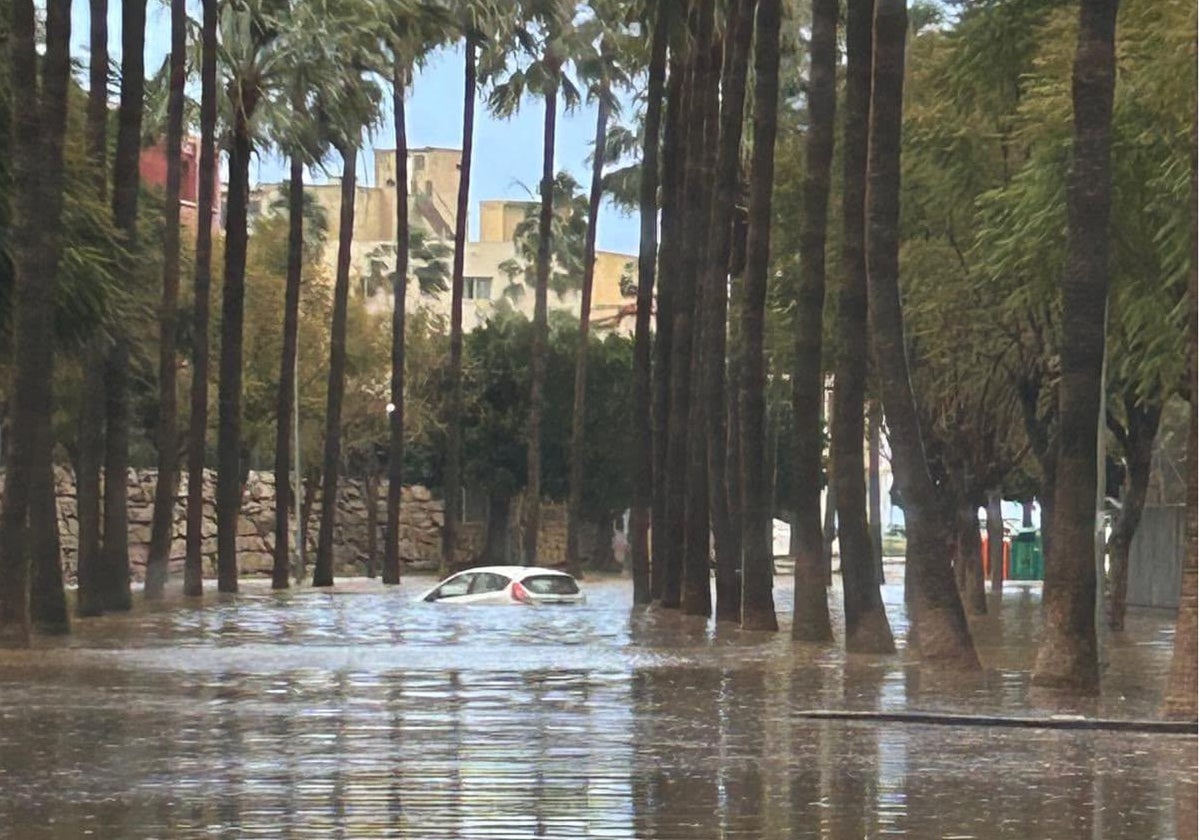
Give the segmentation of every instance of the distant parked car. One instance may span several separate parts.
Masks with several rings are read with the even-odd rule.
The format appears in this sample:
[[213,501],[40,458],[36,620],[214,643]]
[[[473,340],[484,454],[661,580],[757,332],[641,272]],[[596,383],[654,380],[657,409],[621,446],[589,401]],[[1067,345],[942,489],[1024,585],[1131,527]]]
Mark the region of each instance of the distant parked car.
[[463,604],[575,604],[585,602],[585,597],[573,576],[564,572],[548,568],[515,566],[486,566],[468,569],[450,576],[420,596],[420,600],[429,602]]

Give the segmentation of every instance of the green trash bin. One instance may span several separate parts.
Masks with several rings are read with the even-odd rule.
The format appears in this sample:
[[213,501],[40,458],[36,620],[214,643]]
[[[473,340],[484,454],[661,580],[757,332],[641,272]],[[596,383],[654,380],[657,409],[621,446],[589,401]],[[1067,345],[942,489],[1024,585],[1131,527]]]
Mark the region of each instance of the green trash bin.
[[1044,566],[1042,550],[1042,541],[1040,532],[1032,529],[1026,529],[1018,532],[1012,537],[1010,555],[1009,580],[1044,580]]

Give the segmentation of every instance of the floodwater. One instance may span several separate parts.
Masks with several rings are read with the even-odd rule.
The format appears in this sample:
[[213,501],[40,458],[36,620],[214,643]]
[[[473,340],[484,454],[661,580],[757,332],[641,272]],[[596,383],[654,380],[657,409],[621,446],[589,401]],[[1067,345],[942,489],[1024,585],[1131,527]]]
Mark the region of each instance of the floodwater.
[[[1105,696],[1082,703],[1031,690],[1028,679],[1039,623],[1039,588],[1010,586],[998,611],[973,625],[986,671],[977,678],[937,677],[898,656],[848,658],[835,649],[793,644],[788,637],[791,582],[780,576],[775,592],[785,633],[749,634],[664,612],[631,610],[627,580],[586,581],[589,602],[580,608],[456,607],[412,602],[428,580],[412,578],[390,591],[372,581],[344,581],[332,593],[306,589],[276,595],[254,582],[234,599],[207,595],[202,608],[178,600],[125,615],[77,622],[70,638],[39,641],[36,650],[0,653],[0,838],[627,838],[701,840],[724,838],[1196,838],[1197,744],[1195,736],[805,719],[796,712],[815,709],[935,710],[1023,715],[1080,714],[1122,718],[1156,717],[1169,660],[1173,624],[1170,614],[1134,611],[1124,636],[1106,638]],[[884,592],[901,645],[905,631],[900,587],[891,583]]]

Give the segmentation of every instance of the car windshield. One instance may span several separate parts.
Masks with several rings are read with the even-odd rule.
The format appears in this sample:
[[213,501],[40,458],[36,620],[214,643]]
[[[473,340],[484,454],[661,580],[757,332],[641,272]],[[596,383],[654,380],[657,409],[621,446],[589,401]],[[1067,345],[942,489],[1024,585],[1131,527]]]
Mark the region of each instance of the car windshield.
[[549,595],[565,595],[578,593],[579,589],[574,579],[564,575],[534,575],[521,580],[522,585],[534,594]]

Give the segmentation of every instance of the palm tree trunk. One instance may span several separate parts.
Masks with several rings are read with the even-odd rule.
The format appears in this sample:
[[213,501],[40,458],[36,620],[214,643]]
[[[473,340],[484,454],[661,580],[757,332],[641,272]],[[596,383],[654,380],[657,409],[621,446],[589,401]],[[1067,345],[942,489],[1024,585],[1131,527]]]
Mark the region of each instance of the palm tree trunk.
[[779,44],[781,0],[759,0],[755,36],[754,150],[751,163],[749,221],[743,318],[742,441],[744,522],[743,535],[743,587],[742,628],[753,630],[774,630],[778,629],[773,600],[773,561],[768,532],[772,513],[767,506],[765,447],[765,364],[764,355],[765,311],[770,245],[770,224],[774,174],[774,147],[777,127]]
[[552,86],[545,94],[542,177],[540,186],[541,200],[535,291],[535,304],[531,361],[530,408],[527,444],[527,480],[525,494],[525,509],[523,562],[527,565],[537,565],[540,519],[540,488],[542,389],[545,372],[545,349],[547,341],[547,301],[551,256],[551,230],[553,214],[554,159],[557,99],[557,86]]
[[1107,548],[1112,565],[1108,627],[1116,632],[1124,630],[1128,583],[1130,547],[1140,522],[1145,504],[1152,467],[1153,447],[1161,416],[1161,403],[1145,403],[1137,406],[1134,400],[1127,400],[1128,429],[1119,437],[1125,454],[1126,472],[1121,509],[1109,538]]
[[569,490],[567,532],[567,567],[577,573],[582,567],[579,532],[583,515],[586,398],[587,364],[590,330],[590,313],[594,274],[598,215],[602,195],[604,154],[610,108],[608,99],[610,92],[605,82],[598,98],[597,117],[584,253],[578,341],[574,384],[570,449]]
[[[695,312],[695,263],[684,244],[697,234],[694,218],[698,201],[696,181],[702,165],[696,159],[702,154],[703,132],[702,104],[698,99],[697,69],[699,48],[693,47],[684,63],[680,99],[681,163],[679,193],[681,197],[670,248],[680,247],[680,255],[671,264],[673,290],[671,344],[669,352],[669,398],[667,422],[665,473],[666,486],[664,538],[672,544],[664,573],[661,606],[677,609],[681,604],[687,552],[688,431],[691,380],[692,322]],[[698,10],[693,8],[689,16],[688,37],[693,46],[699,43]]]
[[634,461],[634,501],[630,516],[631,539],[630,544],[634,604],[649,604],[653,597],[650,579],[649,529],[654,493],[654,460],[650,318],[654,303],[655,272],[657,259],[659,162],[668,29],[670,22],[669,7],[659,7],[655,13],[649,66],[639,202],[640,222],[637,303],[634,346],[633,393],[635,446]]
[[171,46],[166,145],[167,163],[162,304],[160,313],[159,408],[157,437],[158,465],[144,595],[149,599],[160,599],[164,594],[174,530],[174,514],[177,492],[179,449],[176,353],[176,330],[180,274],[180,193],[186,46],[186,4],[184,0],[171,0]]
[[[833,640],[825,581],[820,496],[822,464],[822,410],[824,391],[822,359],[822,332],[826,279],[825,257],[836,104],[837,0],[813,0],[808,93],[809,126],[805,141],[805,169],[803,187],[803,218],[799,240],[800,269],[794,314],[795,354],[792,381],[795,459],[795,591],[792,639],[827,643]],[[861,481],[861,433],[858,439],[858,473]],[[843,571],[846,554],[842,543]]]
[[[218,591],[235,593],[238,589],[237,538],[242,496],[241,467],[242,388],[243,372],[242,366],[248,197],[249,193],[249,168],[252,146],[247,123],[251,106],[249,102],[236,109],[232,147],[229,157],[229,178],[224,280],[222,292],[222,308],[218,428],[218,464],[216,505],[218,553]],[[244,101],[256,92],[244,88],[241,97]]]
[[393,67],[393,106],[396,141],[396,210],[397,217],[396,266],[393,281],[392,344],[390,395],[392,409],[389,415],[388,485],[383,573],[383,583],[391,585],[400,584],[400,558],[399,549],[401,496],[403,481],[405,373],[405,331],[407,286],[409,263],[409,242],[407,141],[404,99],[408,82],[408,68],[398,60]]
[[[82,364],[84,376],[83,395],[78,436],[78,453],[76,475],[76,494],[78,525],[77,549],[77,615],[94,616],[102,613],[102,598],[97,588],[103,583],[99,573],[101,546],[101,499],[100,479],[103,447],[104,401],[103,365],[104,343],[98,335],[90,340]],[[89,161],[100,201],[106,201],[108,190],[107,152],[108,88],[107,0],[90,0],[90,36],[89,87],[86,129]]]
[[34,3],[16,0],[11,10],[8,56],[12,89],[29,92],[21,107],[14,109],[12,120],[12,165],[14,194],[11,246],[15,279],[13,432],[0,527],[0,647],[29,645],[31,620],[41,629],[66,632],[68,621],[62,585],[53,494],[52,384],[54,295],[60,250],[57,232],[63,204],[63,152],[70,67],[70,0],[52,0],[47,4],[46,38],[40,98],[37,94],[38,62]]
[[727,359],[728,283],[734,209],[737,194],[748,63],[753,30],[753,0],[738,0],[730,5],[726,20],[719,133],[715,174],[716,183],[708,225],[705,280],[708,305],[704,311],[706,336],[709,349],[706,359],[704,395],[706,404],[709,498],[716,557],[716,617],[718,621],[739,622],[741,609],[740,572],[740,541],[736,538],[729,489],[729,432],[726,406],[728,399],[726,377]]
[[345,384],[347,319],[351,249],[355,216],[356,174],[356,149],[349,147],[341,150],[343,161],[339,238],[332,318],[322,482],[322,505],[318,536],[317,554],[314,569],[313,586],[333,586],[333,532],[336,525],[337,495],[341,456],[341,415]]
[[190,399],[188,442],[188,485],[186,551],[184,574],[184,595],[195,598],[202,594],[202,564],[204,505],[204,475],[208,414],[209,325],[212,246],[212,211],[216,163],[215,132],[217,110],[216,55],[217,0],[202,0],[200,140],[197,239],[194,264],[192,377]]
[[1034,670],[1034,683],[1091,693],[1098,690],[1099,676],[1094,609],[1096,600],[1095,537],[1097,453],[1097,419],[1101,416],[1109,269],[1108,263],[1111,196],[1111,123],[1115,69],[1115,34],[1118,0],[1082,0],[1080,12],[1079,36],[1073,73],[1074,141],[1067,195],[1068,225],[1068,260],[1062,287],[1061,377],[1059,387],[1059,424],[1052,548],[1045,561],[1044,630]]
[[[686,494],[684,504],[685,526],[683,580],[680,607],[685,614],[708,617],[712,612],[710,483],[708,449],[708,413],[703,391],[709,366],[713,364],[714,341],[706,332],[706,312],[711,305],[706,288],[709,271],[704,246],[685,251],[684,274],[694,286],[691,324],[691,345],[686,372],[688,379]],[[696,104],[691,131],[698,133],[698,153],[690,158],[699,168],[689,175],[694,192],[685,219],[688,242],[705,242],[709,229],[714,194],[712,174],[716,171],[718,150],[720,75],[720,41],[715,35],[715,3],[703,0],[699,6],[696,70],[693,83]],[[723,319],[719,327],[723,334],[725,326]],[[722,343],[721,366],[725,362]]]
[[304,255],[304,164],[299,154],[293,154],[290,163],[288,191],[289,230],[282,347],[279,384],[276,403],[276,432],[274,462],[276,491],[274,525],[275,544],[272,572],[272,589],[287,589],[290,581],[290,534],[289,511],[294,505],[293,490],[289,479],[291,452],[298,341],[299,311]]
[[[104,609],[127,610],[131,607],[130,570],[128,550],[126,481],[131,418],[130,395],[130,337],[117,325],[112,345],[108,350],[105,368],[106,414],[103,566],[106,584],[104,588]],[[115,224],[122,233],[129,260],[137,239],[137,214],[140,185],[139,166],[144,87],[145,0],[122,0],[122,62],[117,144],[114,157],[113,210]]]
[[954,542],[953,508],[943,500],[928,471],[908,366],[899,288],[900,137],[907,13],[904,0],[876,0],[873,69],[868,160],[867,259],[870,313],[875,357],[883,385],[882,398],[891,433],[895,480],[905,502],[914,629],[924,659],[941,665],[975,668],[979,666],[951,568],[952,547]]
[[445,484],[446,489],[442,547],[441,571],[445,573],[456,563],[457,527],[462,517],[463,402],[462,379],[463,328],[462,321],[465,254],[472,154],[476,88],[476,45],[469,39],[465,40],[462,153],[456,211],[451,293],[449,395],[447,415],[448,443]]
[[672,47],[667,88],[663,150],[662,209],[662,242],[659,268],[655,339],[653,350],[653,406],[654,483],[652,505],[652,529],[651,600],[663,601],[668,579],[675,575],[680,558],[676,534],[672,532],[669,510],[669,427],[671,384],[671,348],[673,343],[675,300],[682,243],[681,213],[683,206],[683,161],[686,137],[684,98],[685,65],[677,50]]

